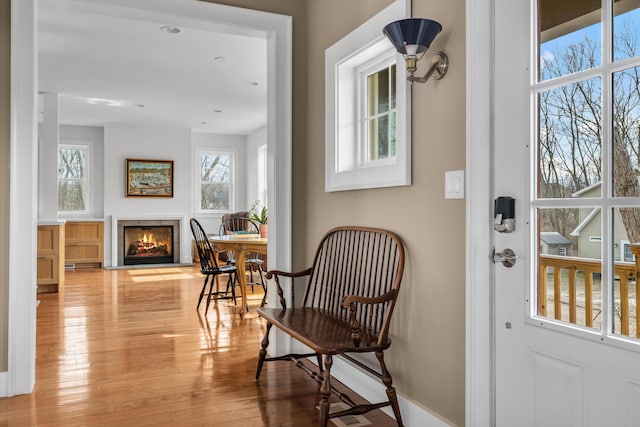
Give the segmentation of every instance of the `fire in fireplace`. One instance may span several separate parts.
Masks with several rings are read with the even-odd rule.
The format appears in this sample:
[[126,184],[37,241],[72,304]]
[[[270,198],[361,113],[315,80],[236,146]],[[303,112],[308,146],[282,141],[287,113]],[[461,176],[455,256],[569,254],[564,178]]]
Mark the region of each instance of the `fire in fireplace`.
[[152,226],[124,226],[124,265],[173,263],[173,226],[159,225]]

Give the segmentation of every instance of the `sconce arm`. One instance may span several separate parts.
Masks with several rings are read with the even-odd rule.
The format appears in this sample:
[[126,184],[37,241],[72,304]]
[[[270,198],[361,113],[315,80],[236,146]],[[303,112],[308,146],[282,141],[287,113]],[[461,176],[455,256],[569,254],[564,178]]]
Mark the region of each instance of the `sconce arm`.
[[415,77],[412,72],[406,79],[412,82],[424,83],[432,77],[436,80],[442,79],[446,73],[448,69],[448,59],[447,55],[443,52],[439,52],[432,57],[432,64],[427,72],[424,76],[420,77]]

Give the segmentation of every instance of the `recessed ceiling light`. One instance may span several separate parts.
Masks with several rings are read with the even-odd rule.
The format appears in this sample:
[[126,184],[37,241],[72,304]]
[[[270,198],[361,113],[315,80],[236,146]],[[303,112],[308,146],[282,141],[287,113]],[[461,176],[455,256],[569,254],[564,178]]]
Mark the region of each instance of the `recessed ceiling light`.
[[134,103],[133,106],[137,108],[144,108],[147,107],[143,104],[138,103]]
[[254,86],[258,86],[259,84],[258,82],[252,81],[247,81],[245,82],[247,85]]
[[220,113],[223,111],[220,109],[214,109],[214,112],[216,113]]
[[170,34],[177,34],[181,32],[181,30],[179,27],[173,26],[163,26],[159,29],[164,32]]
[[216,56],[215,58],[214,56],[214,61],[219,62],[223,62],[225,61],[225,57],[221,56]]
[[86,102],[89,104],[94,105],[103,105],[115,107],[123,107],[125,102],[118,100],[107,99],[101,98],[86,98]]
[[209,123],[205,121],[201,121],[203,122],[199,122],[203,125],[207,125]]

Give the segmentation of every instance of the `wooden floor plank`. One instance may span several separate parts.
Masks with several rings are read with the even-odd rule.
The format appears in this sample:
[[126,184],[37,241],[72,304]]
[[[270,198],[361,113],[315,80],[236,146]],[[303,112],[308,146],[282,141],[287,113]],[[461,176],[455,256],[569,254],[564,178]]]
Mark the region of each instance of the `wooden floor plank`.
[[[87,269],[67,272],[64,291],[59,294],[39,294],[37,322],[36,385],[33,394],[0,399],[0,426],[232,426],[309,426],[317,424],[318,385],[304,373],[286,362],[265,364],[260,382],[254,380],[258,350],[266,327],[254,311],[263,296],[258,286],[254,294],[249,293],[250,313],[241,315],[242,311],[229,300],[212,304],[207,317],[194,309],[203,279],[195,267],[121,270]],[[395,421],[380,411],[374,411],[366,416],[375,426],[393,426]]]

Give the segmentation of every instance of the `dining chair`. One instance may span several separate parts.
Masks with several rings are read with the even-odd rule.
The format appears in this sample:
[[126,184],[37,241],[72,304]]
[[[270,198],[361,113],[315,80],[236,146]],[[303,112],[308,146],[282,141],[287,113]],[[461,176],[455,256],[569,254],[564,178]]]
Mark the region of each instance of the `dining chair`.
[[[202,226],[195,218],[190,218],[190,224],[191,230],[194,238],[200,261],[201,267],[200,271],[205,277],[204,283],[198,299],[197,310],[199,308],[207,287],[207,283],[209,283],[209,289],[205,311],[205,315],[207,314],[211,300],[217,300],[232,299],[236,306],[235,283],[237,281],[235,265],[230,264],[219,266],[213,249],[210,241]],[[216,277],[223,274],[228,274],[230,279],[225,290],[221,292],[218,287],[214,293],[213,289]]]

